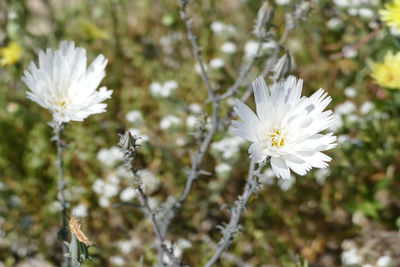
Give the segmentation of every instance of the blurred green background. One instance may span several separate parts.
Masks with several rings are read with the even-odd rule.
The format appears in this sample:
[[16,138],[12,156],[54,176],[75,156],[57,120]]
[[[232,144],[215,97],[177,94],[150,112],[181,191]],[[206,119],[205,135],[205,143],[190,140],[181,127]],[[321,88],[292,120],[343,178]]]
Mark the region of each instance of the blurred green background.
[[[19,78],[41,49],[58,48],[60,40],[70,40],[87,49],[90,62],[101,52],[109,61],[106,76],[102,84],[114,90],[105,113],[91,116],[83,122],[69,123],[65,130],[64,140],[68,146],[65,152],[65,173],[68,183],[69,215],[80,217],[84,230],[97,247],[91,248],[92,261],[84,266],[140,266],[140,257],[146,267],[156,260],[153,230],[141,211],[128,203],[139,203],[130,192],[131,177],[124,168],[117,150],[118,134],[129,129],[143,137],[139,161],[149,182],[147,189],[153,206],[179,195],[185,184],[185,171],[190,163],[190,151],[197,146],[194,136],[196,121],[203,119],[200,113],[208,110],[206,89],[197,70],[184,24],[180,21],[178,1],[166,0],[162,1],[92,0],[85,1],[39,0],[0,0],[0,53],[2,65],[0,73],[0,266],[58,266],[61,254],[57,237],[60,221],[57,187],[56,148],[50,126],[51,114],[26,98],[26,87]],[[335,110],[338,120],[333,129],[338,137],[338,147],[327,153],[334,159],[327,170],[312,170],[306,177],[294,177],[286,182],[275,180],[267,170],[263,177],[264,188],[248,207],[242,218],[243,231],[238,235],[229,251],[233,256],[222,261],[220,266],[296,266],[296,257],[301,256],[314,266],[400,266],[400,126],[399,122],[400,92],[387,90],[376,85],[370,77],[370,62],[381,60],[386,52],[400,50],[400,39],[392,34],[379,20],[378,9],[384,4],[379,1],[341,1],[312,0],[310,14],[297,24],[285,43],[295,62],[293,74],[304,79],[303,95],[308,96],[322,86],[334,99],[328,108]],[[228,211],[219,209],[223,203],[234,203],[244,184],[249,162],[246,142],[221,129],[202,167],[214,174],[197,180],[183,210],[172,224],[169,236],[189,266],[202,266],[212,255],[211,240],[219,241],[220,233],[216,226],[228,220]],[[242,0],[206,0],[190,2],[188,10],[215,88],[224,91],[235,82],[241,63],[254,53],[255,36],[251,33],[258,9],[264,1]],[[285,23],[285,13],[294,11],[299,1],[269,1],[275,8],[273,33],[280,36]],[[260,74],[269,55],[267,48],[251,70],[248,82]],[[373,38],[351,53],[342,48],[359,42],[373,31]],[[232,100],[220,112],[227,113]]]

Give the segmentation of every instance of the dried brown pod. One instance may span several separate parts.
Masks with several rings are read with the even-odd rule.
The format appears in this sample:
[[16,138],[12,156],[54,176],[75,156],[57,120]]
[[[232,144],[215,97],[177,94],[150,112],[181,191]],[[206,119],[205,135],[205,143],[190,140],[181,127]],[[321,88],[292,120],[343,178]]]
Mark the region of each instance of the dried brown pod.
[[74,217],[72,217],[69,222],[69,227],[72,234],[76,236],[79,241],[83,243],[87,246],[89,246],[93,244],[87,237],[83,231],[81,229],[81,225],[78,218]]

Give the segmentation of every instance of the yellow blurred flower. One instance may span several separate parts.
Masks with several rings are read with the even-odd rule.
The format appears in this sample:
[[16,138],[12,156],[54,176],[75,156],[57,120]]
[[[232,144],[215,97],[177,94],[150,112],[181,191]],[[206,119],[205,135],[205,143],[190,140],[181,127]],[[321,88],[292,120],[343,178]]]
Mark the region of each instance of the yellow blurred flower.
[[10,42],[8,45],[8,46],[0,48],[0,57],[1,55],[0,61],[0,65],[2,66],[7,65],[11,65],[15,64],[21,59],[23,51],[21,47],[15,42]]
[[379,12],[381,16],[381,19],[385,22],[390,26],[399,28],[400,30],[400,0],[394,0],[392,1],[394,2],[385,4],[384,9],[381,9]]
[[377,84],[383,87],[394,89],[400,89],[400,52],[394,54],[390,51],[385,55],[383,63],[373,63],[372,67],[372,71],[371,75]]
[[108,37],[109,37],[107,32],[96,25],[88,21],[83,21],[82,23],[82,27],[83,31],[87,38],[94,40],[100,39],[101,40],[108,39]]

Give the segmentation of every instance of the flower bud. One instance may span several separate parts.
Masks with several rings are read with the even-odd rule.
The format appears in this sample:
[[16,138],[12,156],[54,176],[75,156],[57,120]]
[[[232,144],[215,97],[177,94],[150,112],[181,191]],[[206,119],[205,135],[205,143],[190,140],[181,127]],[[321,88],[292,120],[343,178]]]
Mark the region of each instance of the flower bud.
[[291,69],[291,57],[288,50],[279,60],[275,66],[274,71],[274,75],[273,77],[274,81],[278,81],[282,78],[289,74]]
[[269,28],[272,23],[272,22],[274,15],[274,9],[270,6],[268,2],[266,1],[261,7],[258,12],[257,19],[255,24],[253,33],[259,38],[261,39],[265,37],[266,35],[266,28]]

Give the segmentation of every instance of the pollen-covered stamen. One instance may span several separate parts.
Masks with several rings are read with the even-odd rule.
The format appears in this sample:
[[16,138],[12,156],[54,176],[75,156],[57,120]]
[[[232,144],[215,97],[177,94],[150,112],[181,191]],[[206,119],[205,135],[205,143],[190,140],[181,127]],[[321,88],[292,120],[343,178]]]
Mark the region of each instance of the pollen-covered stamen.
[[285,129],[279,128],[275,128],[272,130],[274,131],[268,132],[267,136],[268,136],[267,142],[268,142],[270,146],[273,146],[277,148],[285,146],[287,143],[287,132]]

